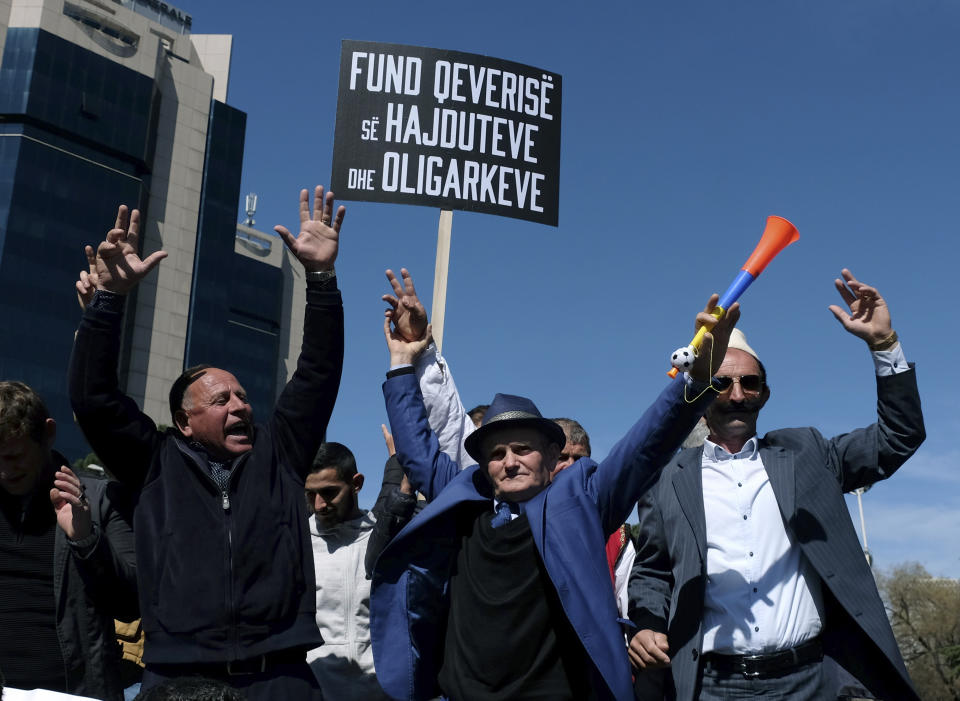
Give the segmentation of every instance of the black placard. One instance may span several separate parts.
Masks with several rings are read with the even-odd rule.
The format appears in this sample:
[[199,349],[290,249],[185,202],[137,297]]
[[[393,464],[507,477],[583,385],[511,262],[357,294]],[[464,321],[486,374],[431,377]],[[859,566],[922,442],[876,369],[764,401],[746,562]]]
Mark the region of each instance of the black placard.
[[345,40],[342,44],[331,188],[339,199],[401,203],[480,212],[525,219],[556,226],[558,222],[562,76],[547,71],[486,56],[421,47]]

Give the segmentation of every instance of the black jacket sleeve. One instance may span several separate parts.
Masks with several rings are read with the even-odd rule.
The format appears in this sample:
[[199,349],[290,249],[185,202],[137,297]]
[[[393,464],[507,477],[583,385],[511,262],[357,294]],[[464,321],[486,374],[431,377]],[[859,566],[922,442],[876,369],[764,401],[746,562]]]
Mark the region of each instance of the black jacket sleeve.
[[413,517],[417,504],[416,494],[407,494],[401,491],[399,487],[403,476],[402,468],[395,454],[388,459],[384,471],[383,483],[375,505],[372,511],[377,521],[369,538],[365,557],[365,570],[367,578],[371,578],[375,563],[381,552],[392,539]]
[[139,490],[143,485],[152,455],[161,437],[154,422],[142,412],[133,400],[121,392],[118,379],[118,367],[122,312],[95,308],[91,305],[85,310],[79,326],[70,360],[68,381],[71,403],[77,421],[94,451],[109,471],[131,488]]
[[136,562],[132,521],[133,504],[128,492],[118,481],[84,480],[88,496],[96,505],[94,512],[94,532],[89,538],[76,542],[67,540],[71,555],[84,582],[85,589],[99,611],[107,612],[110,617],[126,621],[136,620],[140,616],[136,576]]
[[302,347],[296,371],[278,399],[270,424],[281,465],[294,469],[300,479],[305,480],[319,446],[323,441],[339,390],[344,354],[344,329],[342,300],[333,280],[323,283],[308,283]]

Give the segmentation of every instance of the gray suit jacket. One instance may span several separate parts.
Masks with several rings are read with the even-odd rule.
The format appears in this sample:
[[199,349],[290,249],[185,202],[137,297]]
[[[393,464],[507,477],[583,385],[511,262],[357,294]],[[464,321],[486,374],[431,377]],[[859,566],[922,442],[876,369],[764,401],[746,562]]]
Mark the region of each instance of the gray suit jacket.
[[[759,441],[760,453],[788,532],[795,539],[822,582],[826,613],[822,635],[826,652],[881,699],[916,699],[871,572],[867,564],[842,494],[889,477],[917,450],[925,435],[914,370],[878,379],[878,423],[827,440],[813,428],[787,429],[770,432]],[[680,452],[664,470],[657,484],[645,494],[639,505],[641,534],[630,584],[630,615],[637,626],[667,633],[670,648],[672,676],[677,699],[692,700],[697,693],[702,635],[702,618],[706,572],[706,535],[701,476],[701,447]]]

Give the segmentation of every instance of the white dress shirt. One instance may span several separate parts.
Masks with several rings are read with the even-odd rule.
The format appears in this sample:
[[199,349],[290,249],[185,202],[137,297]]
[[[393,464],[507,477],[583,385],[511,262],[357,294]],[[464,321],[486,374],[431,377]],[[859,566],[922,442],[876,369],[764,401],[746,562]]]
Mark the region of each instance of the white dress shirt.
[[768,652],[792,647],[820,634],[823,606],[819,578],[810,569],[802,552],[791,539],[784,525],[774,493],[758,451],[757,437],[753,437],[735,456],[708,440],[704,444],[702,470],[707,546],[707,580],[704,604],[704,627],[703,651],[736,654]]
[[[758,441],[754,435],[735,456],[709,440],[705,441],[701,465],[707,542],[707,579],[704,602],[702,651],[729,654],[766,653],[790,648],[818,635],[822,627],[823,603],[820,581],[787,531],[758,449]],[[906,371],[909,367],[898,343],[892,350],[872,353],[877,376],[884,376]]]

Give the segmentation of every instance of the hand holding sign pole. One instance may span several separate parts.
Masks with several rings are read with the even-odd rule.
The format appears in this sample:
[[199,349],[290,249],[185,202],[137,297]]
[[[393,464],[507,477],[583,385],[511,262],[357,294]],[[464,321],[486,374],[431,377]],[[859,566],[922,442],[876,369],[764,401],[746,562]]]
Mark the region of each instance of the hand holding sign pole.
[[[722,318],[725,312],[742,294],[763,271],[772,260],[786,247],[799,239],[799,232],[793,224],[784,218],[777,216],[769,216],[764,232],[759,242],[739,273],[722,296],[712,314],[718,319]],[[701,346],[704,333],[710,330],[702,325],[688,346],[677,349],[671,356],[672,369],[667,374],[674,378],[680,370],[686,370],[691,366]]]

